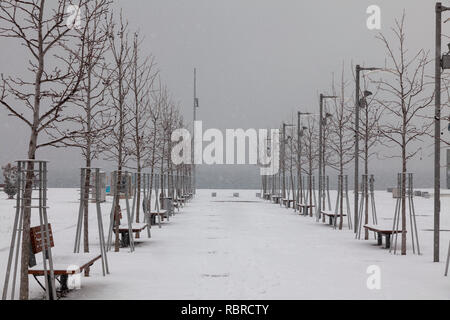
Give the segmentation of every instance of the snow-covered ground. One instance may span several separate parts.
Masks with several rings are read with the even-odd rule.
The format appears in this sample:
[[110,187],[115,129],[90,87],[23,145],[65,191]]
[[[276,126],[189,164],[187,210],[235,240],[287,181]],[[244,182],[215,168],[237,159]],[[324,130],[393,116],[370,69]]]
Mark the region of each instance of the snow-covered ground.
[[[338,231],[311,218],[300,216],[289,210],[256,198],[256,191],[222,190],[199,190],[197,197],[161,228],[152,227],[153,238],[149,239],[144,235],[139,241],[133,254],[124,249],[119,253],[108,253],[111,274],[104,278],[101,274],[101,263],[96,263],[92,269],[90,278],[83,278],[81,290],[71,292],[66,299],[450,299],[450,279],[443,276],[445,263],[432,263],[432,247],[433,199],[416,198],[415,202],[423,256],[415,256],[409,251],[406,257],[390,254],[388,250],[375,246],[376,240],[357,241],[350,230]],[[78,207],[76,189],[49,189],[49,220],[53,228],[57,252],[68,253],[72,251]],[[0,203],[0,282],[3,286],[14,212],[14,201],[8,201],[2,193]],[[376,195],[379,220],[391,223],[395,203],[391,195],[380,190]],[[367,268],[373,265],[380,266],[382,290],[369,290],[366,283],[368,278]],[[450,198],[443,197],[442,202],[442,229],[450,230]],[[92,214],[90,225],[92,252],[98,251],[95,214]],[[441,260],[445,260],[450,238],[450,232],[442,232]],[[40,299],[43,294],[31,277],[31,298]],[[105,230],[107,226],[111,199],[102,206]],[[240,192],[240,198],[232,198],[233,192]],[[210,198],[213,191],[218,193],[218,198]]]

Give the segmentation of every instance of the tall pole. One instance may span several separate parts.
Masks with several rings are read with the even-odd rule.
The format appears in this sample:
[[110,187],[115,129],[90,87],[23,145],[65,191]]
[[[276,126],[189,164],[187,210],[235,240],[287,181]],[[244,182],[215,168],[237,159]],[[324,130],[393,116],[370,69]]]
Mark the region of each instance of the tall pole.
[[433,250],[434,262],[439,262],[440,258],[440,183],[440,137],[441,125],[440,121],[441,115],[441,42],[442,13],[445,9],[439,1],[436,5],[436,33],[435,56],[435,135],[435,152],[434,175],[434,243]]
[[[326,148],[325,142],[326,136],[324,131],[322,139],[322,209],[325,210],[326,206],[326,182],[325,184],[326,178],[326,156],[325,158]],[[323,130],[326,130],[327,125],[326,124],[326,117],[322,117],[321,121],[323,122],[322,127]],[[325,222],[325,215],[323,215],[323,222]]]
[[324,95],[320,93],[320,101],[319,122],[319,177],[318,188],[319,186],[318,195],[318,210],[316,216],[317,222],[318,220],[319,222],[322,211],[322,168],[323,162],[322,153],[323,131],[323,105]]
[[[319,185],[318,208],[317,221],[319,221],[322,214],[322,199],[324,195],[322,195],[322,191],[324,188],[323,179],[325,171],[325,163],[324,150],[325,152],[324,143],[324,136],[323,131],[324,119],[323,115],[324,101],[326,99],[334,99],[338,97],[334,96],[327,96],[320,94],[319,130]],[[325,209],[325,204],[324,207]]]
[[358,214],[359,192],[359,132],[360,110],[360,73],[361,69],[360,65],[356,65],[356,89],[355,112],[355,161],[354,184],[354,232],[357,233],[358,227]]
[[192,154],[192,185],[193,193],[196,194],[196,174],[195,155],[195,143],[196,139],[195,132],[195,125],[197,118],[198,99],[197,96],[197,70],[198,69],[194,68],[194,95],[193,116],[193,138],[191,154]]
[[286,197],[286,184],[285,165],[285,149],[286,129],[286,125],[284,122],[282,125],[282,198],[285,199]]
[[298,160],[298,169],[297,180],[298,178],[297,185],[297,204],[298,204],[302,203],[303,197],[302,172],[301,174],[302,167],[301,162],[301,112],[298,112],[297,127],[297,148],[298,152],[297,156]]

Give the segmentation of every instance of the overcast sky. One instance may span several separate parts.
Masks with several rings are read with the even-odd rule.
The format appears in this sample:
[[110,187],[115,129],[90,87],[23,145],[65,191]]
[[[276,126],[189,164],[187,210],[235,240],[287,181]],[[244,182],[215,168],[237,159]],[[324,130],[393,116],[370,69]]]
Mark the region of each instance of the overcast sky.
[[[368,65],[385,65],[385,52],[383,46],[375,37],[378,31],[371,31],[366,28],[367,6],[375,4],[380,6],[382,15],[382,32],[389,32],[395,17],[400,17],[404,8],[407,15],[407,43],[412,53],[420,48],[432,50],[434,39],[434,1],[412,0],[339,0],[306,1],[297,0],[118,0],[115,7],[122,7],[132,29],[140,29],[146,38],[143,50],[155,55],[163,78],[175,98],[179,102],[187,121],[191,122],[193,79],[193,67],[198,69],[198,93],[200,100],[199,118],[204,121],[204,127],[225,128],[258,128],[277,127],[298,110],[314,112],[318,107],[318,94],[330,92],[331,73],[339,73],[343,61],[349,67],[352,62]],[[24,157],[29,133],[15,120],[7,117],[5,112],[1,111],[0,141],[1,145],[0,164]],[[23,49],[15,41],[0,39],[0,73],[9,74],[24,73]],[[51,150],[40,152],[39,157],[51,160],[54,174],[60,176],[63,170],[67,170],[67,177],[75,177],[81,164],[81,158],[76,151]],[[419,173],[419,179],[428,180],[431,176],[432,160],[426,153],[423,159],[414,161],[411,171]],[[398,168],[397,161],[389,166],[380,162],[373,164],[379,174],[384,175],[387,169]],[[223,170],[216,169],[217,177],[223,175]],[[99,166],[107,166],[100,161]]]

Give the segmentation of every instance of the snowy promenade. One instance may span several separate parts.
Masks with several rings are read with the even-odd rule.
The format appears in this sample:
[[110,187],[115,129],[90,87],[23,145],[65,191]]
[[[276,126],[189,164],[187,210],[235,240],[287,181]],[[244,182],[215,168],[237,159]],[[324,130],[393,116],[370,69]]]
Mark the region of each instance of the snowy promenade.
[[[424,256],[394,256],[387,251],[375,246],[376,240],[356,241],[350,230],[336,231],[329,226],[316,223],[314,218],[298,216],[294,212],[255,198],[255,191],[241,191],[241,198],[231,198],[233,191],[220,190],[216,199],[211,198],[211,191],[199,191],[198,197],[160,229],[152,227],[153,239],[141,238],[135,252],[130,254],[125,248],[119,253],[109,253],[111,275],[102,278],[100,263],[96,264],[91,273],[91,278],[82,278],[82,290],[71,292],[67,299],[401,299],[450,299],[450,279],[443,277],[444,264],[431,264],[431,249],[428,244],[432,234],[428,232],[421,232]],[[49,221],[55,226],[56,249],[70,251],[73,242],[76,211],[75,195],[60,191],[59,203],[53,203]],[[381,290],[370,291],[367,287],[367,268],[374,264],[381,268]],[[0,251],[1,283],[3,283],[4,271],[9,234],[3,224]],[[63,219],[62,212],[55,212],[55,208],[63,208],[63,203],[72,207],[71,216]],[[30,277],[33,298],[40,298],[41,292]],[[427,228],[430,217],[418,218],[420,230]],[[97,251],[94,219],[91,224],[94,241],[92,252]],[[443,240],[447,249],[448,234],[444,234]],[[105,219],[110,204],[103,207]],[[11,223],[3,214],[2,223]],[[2,208],[6,210],[5,202],[1,201]]]

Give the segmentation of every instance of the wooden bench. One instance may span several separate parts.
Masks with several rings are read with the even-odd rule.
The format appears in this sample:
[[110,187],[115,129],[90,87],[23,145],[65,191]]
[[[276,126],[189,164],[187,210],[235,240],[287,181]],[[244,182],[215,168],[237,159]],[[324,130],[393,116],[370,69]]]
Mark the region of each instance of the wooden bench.
[[180,211],[180,207],[182,207],[182,204],[180,200],[179,199],[175,199],[173,203],[174,208],[176,208],[178,212]]
[[[87,277],[89,269],[102,256],[98,254],[80,253],[74,254],[74,253],[62,255],[52,252],[53,269],[55,278],[61,285],[59,292],[62,293],[69,291],[67,283],[70,275],[80,274],[84,271]],[[31,243],[30,248],[30,257],[28,274],[33,276],[41,287],[45,290],[45,288],[37,278],[41,276],[45,276],[43,261],[38,263],[35,256],[48,248],[44,241],[42,238],[41,226],[30,228],[30,239]],[[54,239],[52,231],[51,224],[49,224],[48,229],[50,241],[50,247],[55,248]],[[49,270],[47,261],[47,275],[49,278]],[[52,286],[53,284],[50,280],[48,285]],[[44,229],[44,237],[46,237],[46,233]],[[55,299],[57,297],[51,297],[51,299]],[[50,297],[52,291],[50,289]]]
[[[126,248],[130,246],[129,237],[129,228],[128,224],[121,224],[118,229],[118,231],[121,237],[120,241],[121,245],[122,248]],[[132,224],[131,229],[132,233],[134,233],[137,239],[137,235],[144,231],[147,227],[148,229],[148,224],[144,223],[136,223]]]
[[391,244],[391,235],[403,233],[402,232],[401,230],[393,230],[392,226],[384,225],[383,226],[379,225],[365,225],[364,228],[377,234],[377,243],[380,247],[382,244],[382,237],[384,236],[386,240],[386,244],[385,248],[390,250]]
[[167,214],[168,214],[166,210],[161,210],[158,212],[150,212],[150,217],[151,225],[156,225],[156,217],[158,217],[158,223],[160,228],[161,228],[161,224],[167,216]]
[[275,204],[279,204],[280,203],[280,199],[283,197],[276,195],[272,195],[271,198],[272,196],[272,200]]
[[308,214],[308,210],[312,210],[312,208],[315,208],[315,205],[311,205],[302,203],[298,204],[297,205],[297,210],[298,208],[299,212],[305,214],[303,215],[307,215]]
[[[335,212],[327,211],[322,211],[322,215],[324,215],[329,218],[329,225],[334,225],[334,220],[341,217],[341,214],[336,214]],[[346,217],[348,215],[344,213],[343,215],[342,213],[342,217]]]
[[287,207],[288,208],[292,207],[291,206],[291,203],[294,203],[294,200],[292,199],[282,199],[283,203],[283,205]]
[[174,210],[174,201],[172,197],[165,197],[163,198],[162,198],[164,206],[163,204],[162,209],[167,210],[170,216],[171,216],[175,213]]

